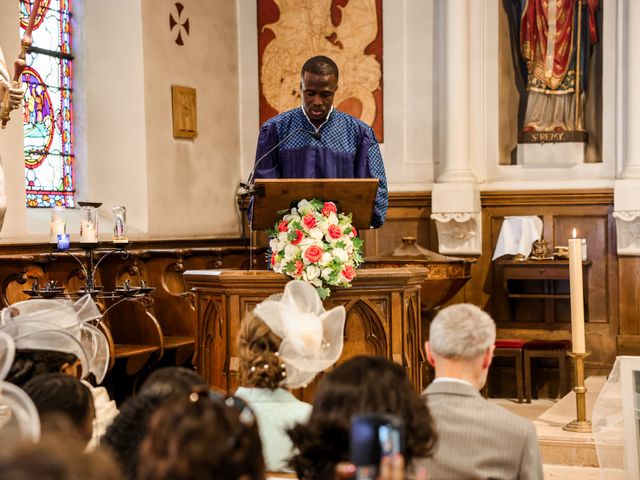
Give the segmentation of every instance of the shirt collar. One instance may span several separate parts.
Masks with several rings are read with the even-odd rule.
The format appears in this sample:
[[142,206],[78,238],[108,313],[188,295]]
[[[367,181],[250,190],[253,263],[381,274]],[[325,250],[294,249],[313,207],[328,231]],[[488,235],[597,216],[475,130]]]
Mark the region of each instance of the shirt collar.
[[438,377],[434,379],[432,383],[448,382],[464,384],[473,387],[473,384],[465,380],[457,378],[451,377]]
[[314,130],[315,132],[319,132],[320,130],[329,120],[333,111],[334,111],[334,106],[332,105],[328,114],[325,120],[320,126],[316,128],[307,115],[303,105],[300,106],[302,112],[304,116],[307,120]]

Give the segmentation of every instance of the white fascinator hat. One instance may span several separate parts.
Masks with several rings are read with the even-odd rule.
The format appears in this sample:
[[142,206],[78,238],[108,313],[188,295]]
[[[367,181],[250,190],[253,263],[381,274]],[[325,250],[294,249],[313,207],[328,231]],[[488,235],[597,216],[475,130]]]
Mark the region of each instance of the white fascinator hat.
[[[90,295],[85,295],[75,302],[64,299],[34,299],[18,302],[0,312],[0,330],[5,330],[14,340],[17,348],[26,348],[58,351],[75,354],[82,363],[83,379],[90,373],[94,373],[97,383],[101,383],[107,372],[110,358],[108,340],[102,332],[89,322],[99,319],[102,315]],[[56,330],[68,335],[56,334]],[[70,340],[68,336],[73,337],[77,342]],[[78,343],[82,349],[76,348]]]
[[12,338],[5,333],[0,332],[0,438],[14,442],[18,439],[24,439],[38,442],[40,435],[40,424],[37,409],[27,394],[17,386],[3,381],[9,371],[15,357],[15,347]]
[[254,312],[274,333],[282,339],[278,355],[285,365],[286,376],[282,384],[289,388],[305,387],[317,374],[333,365],[342,353],[346,314],[343,306],[336,307],[328,311],[324,309],[322,302],[315,288],[310,284],[297,280],[292,280],[285,285],[284,294],[270,297],[256,306]]

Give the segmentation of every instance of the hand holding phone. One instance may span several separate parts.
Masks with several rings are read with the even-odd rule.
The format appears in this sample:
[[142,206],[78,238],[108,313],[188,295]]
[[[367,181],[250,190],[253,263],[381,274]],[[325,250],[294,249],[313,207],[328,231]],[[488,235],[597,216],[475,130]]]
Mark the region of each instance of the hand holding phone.
[[[350,458],[356,469],[355,479],[360,480],[376,480],[381,472],[381,462],[389,466],[398,462],[394,459],[401,458],[404,453],[404,422],[399,416],[388,414],[367,414],[351,417]],[[394,472],[393,468],[386,473]]]

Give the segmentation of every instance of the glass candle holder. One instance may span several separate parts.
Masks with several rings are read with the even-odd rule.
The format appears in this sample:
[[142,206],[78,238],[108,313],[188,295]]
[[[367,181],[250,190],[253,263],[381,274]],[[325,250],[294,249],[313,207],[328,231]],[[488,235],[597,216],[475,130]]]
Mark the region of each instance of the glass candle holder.
[[98,243],[98,217],[96,208],[91,206],[82,206],[80,210],[80,243]]
[[50,231],[50,243],[57,243],[58,239],[58,235],[66,235],[66,211],[65,207],[61,206],[56,206],[51,210]]
[[128,239],[126,219],[126,207],[122,206],[115,206],[112,208],[113,218],[113,243],[127,243]]

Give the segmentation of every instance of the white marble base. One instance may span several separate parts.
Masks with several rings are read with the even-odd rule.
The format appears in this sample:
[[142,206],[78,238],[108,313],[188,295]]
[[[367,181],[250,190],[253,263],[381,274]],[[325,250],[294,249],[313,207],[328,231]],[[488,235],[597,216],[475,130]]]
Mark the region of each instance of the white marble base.
[[432,213],[431,218],[436,222],[439,244],[439,254],[478,255],[482,253],[481,215],[480,194],[474,183],[460,182],[462,183],[435,183],[432,193]]
[[623,255],[640,256],[640,180],[617,180],[614,189],[614,210],[613,217],[615,218],[617,231],[617,251],[618,255]]
[[568,142],[564,143],[519,143],[517,147],[517,164],[527,167],[568,167],[584,163],[585,157],[585,143],[579,142]]

